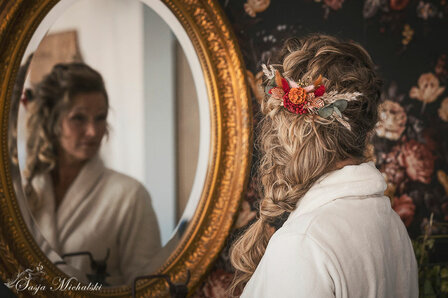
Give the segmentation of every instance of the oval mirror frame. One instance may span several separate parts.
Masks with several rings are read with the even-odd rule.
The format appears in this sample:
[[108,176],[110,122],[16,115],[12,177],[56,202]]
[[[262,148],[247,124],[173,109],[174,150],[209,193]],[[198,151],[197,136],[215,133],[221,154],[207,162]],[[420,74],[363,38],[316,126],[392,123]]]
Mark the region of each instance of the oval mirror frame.
[[[223,247],[236,216],[241,198],[249,173],[252,145],[252,115],[243,62],[236,40],[225,16],[216,0],[162,0],[180,22],[192,42],[201,65],[206,85],[210,112],[210,149],[206,177],[197,208],[187,229],[179,244],[155,274],[168,274],[174,283],[185,283],[189,271],[191,275],[188,285],[189,293],[193,292],[200,281]],[[0,125],[1,135],[0,158],[0,275],[3,281],[13,278],[19,271],[34,267],[40,263],[45,269],[46,274],[41,284],[50,287],[54,277],[69,277],[49,261],[36,244],[23,219],[15,196],[10,169],[10,158],[8,148],[8,136],[10,100],[22,57],[35,30],[46,15],[59,1],[55,0],[30,1],[24,0],[9,1],[0,0],[0,106]],[[169,295],[167,283],[160,279],[148,281],[142,280],[137,283],[137,296],[157,297]],[[67,291],[63,293],[70,297],[90,295],[94,297],[119,296],[131,296],[131,286],[120,286],[111,288],[104,288],[98,292]],[[58,292],[49,292],[47,298],[51,295],[57,296]]]

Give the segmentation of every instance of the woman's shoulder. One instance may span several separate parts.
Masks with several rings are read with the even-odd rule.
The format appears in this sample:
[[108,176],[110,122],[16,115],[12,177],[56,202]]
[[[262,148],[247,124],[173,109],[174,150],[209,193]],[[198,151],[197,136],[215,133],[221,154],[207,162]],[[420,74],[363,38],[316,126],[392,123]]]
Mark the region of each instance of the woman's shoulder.
[[[276,237],[280,239],[288,236],[285,235],[299,235],[313,241],[325,250],[330,247],[333,251],[348,251],[352,248],[363,246],[368,246],[371,241],[378,242],[385,242],[390,238],[394,238],[391,231],[395,231],[402,236],[407,235],[406,229],[393,210],[387,197],[378,195],[365,198],[347,198],[334,201],[310,212],[294,217],[290,217],[283,226]],[[362,235],[370,235],[366,238]]]
[[128,193],[143,192],[147,193],[146,189],[142,183],[136,179],[128,175],[109,168],[105,168],[102,179],[104,184],[110,189],[122,193],[124,192]]

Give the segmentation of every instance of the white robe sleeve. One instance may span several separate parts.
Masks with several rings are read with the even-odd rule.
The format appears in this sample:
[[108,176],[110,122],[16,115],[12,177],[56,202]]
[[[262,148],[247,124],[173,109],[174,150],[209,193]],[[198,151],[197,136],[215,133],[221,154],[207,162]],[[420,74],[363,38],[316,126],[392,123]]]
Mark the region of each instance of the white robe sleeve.
[[143,186],[140,186],[132,196],[127,198],[133,202],[130,204],[120,230],[118,243],[119,247],[120,263],[120,267],[125,280],[129,285],[133,280],[137,276],[151,273],[148,271],[151,266],[152,258],[161,248],[160,232],[156,216],[151,204],[151,200],[149,194]]
[[334,285],[329,272],[330,261],[327,255],[317,243],[307,235],[287,234],[284,233],[280,234],[275,234],[270,241],[263,257],[252,277],[246,286],[241,297],[256,297],[260,298],[264,297],[268,298],[280,297],[284,298],[291,297],[317,297],[322,298],[331,297],[335,297],[334,290]]

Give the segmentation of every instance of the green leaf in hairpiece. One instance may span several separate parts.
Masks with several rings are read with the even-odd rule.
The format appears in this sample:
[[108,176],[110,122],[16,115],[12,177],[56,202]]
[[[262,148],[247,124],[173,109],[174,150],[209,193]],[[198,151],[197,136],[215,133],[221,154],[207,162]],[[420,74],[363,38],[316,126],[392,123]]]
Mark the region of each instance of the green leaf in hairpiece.
[[340,117],[342,117],[341,111],[342,113],[346,108],[348,104],[347,100],[343,99],[340,99],[319,109],[318,112],[319,116],[326,118],[330,117],[333,113],[335,113]]
[[265,93],[269,95],[269,92],[271,89],[276,87],[275,78],[274,78],[270,80],[269,84],[266,85],[265,89]]
[[332,112],[338,116],[338,117],[342,117],[342,113],[341,112],[337,107],[338,106],[334,106],[334,112]]
[[329,106],[325,106],[319,109],[318,112],[319,116],[324,117],[322,118],[327,118],[333,114],[333,110],[334,110],[332,105],[327,105]]
[[339,109],[339,111],[343,112],[347,107],[348,103],[348,101],[344,99],[341,99],[336,101],[332,104]]

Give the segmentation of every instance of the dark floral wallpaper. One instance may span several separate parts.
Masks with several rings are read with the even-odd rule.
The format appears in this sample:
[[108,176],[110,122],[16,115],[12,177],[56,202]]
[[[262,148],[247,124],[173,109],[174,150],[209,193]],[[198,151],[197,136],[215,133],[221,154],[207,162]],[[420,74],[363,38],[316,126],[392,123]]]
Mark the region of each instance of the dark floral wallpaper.
[[[380,108],[380,121],[377,126],[372,140],[371,155],[388,183],[387,195],[391,198],[393,208],[400,216],[407,228],[413,242],[420,268],[421,295],[426,297],[448,297],[448,204],[448,5],[447,0],[281,0],[218,0],[235,31],[247,69],[247,76],[252,92],[255,126],[257,121],[258,99],[265,95],[259,85],[261,78],[261,63],[267,63],[281,47],[286,38],[316,32],[325,33],[356,41],[363,45],[372,56],[384,81],[383,102]],[[225,291],[232,278],[232,269],[228,258],[228,249],[232,242],[255,217],[258,194],[251,180],[242,205],[238,219],[227,245],[204,282],[196,291],[194,297],[225,297]]]

